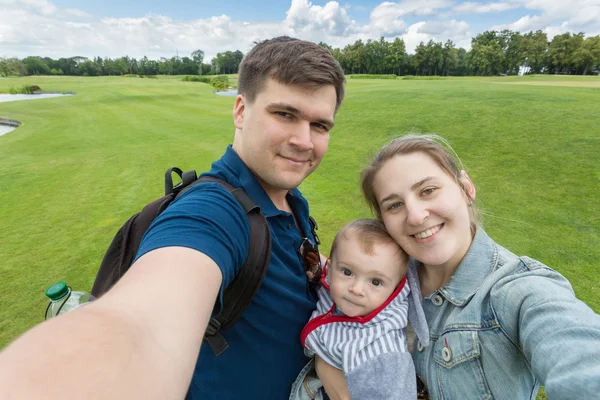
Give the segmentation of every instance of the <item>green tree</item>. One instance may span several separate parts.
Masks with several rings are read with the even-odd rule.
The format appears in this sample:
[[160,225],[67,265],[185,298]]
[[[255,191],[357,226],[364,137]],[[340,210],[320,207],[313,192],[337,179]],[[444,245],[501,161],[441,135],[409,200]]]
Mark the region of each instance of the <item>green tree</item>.
[[585,39],[574,51],[572,60],[578,71],[585,75],[593,68],[593,66],[600,63],[600,36],[592,36]]
[[398,37],[390,44],[389,49],[387,56],[387,63],[390,69],[390,73],[399,75],[403,75],[407,73],[407,55],[405,43],[403,39]]
[[15,58],[0,58],[0,76],[4,76],[15,75],[22,76],[27,74],[27,68],[19,59]]
[[411,65],[414,70],[416,75],[423,75],[428,69],[428,58],[427,49],[426,45],[421,41],[420,44],[415,48],[415,52],[411,59]]
[[575,54],[579,47],[583,45],[584,40],[583,33],[573,35],[569,32],[555,36],[550,43],[548,47],[548,68],[555,73],[569,74],[576,73],[576,63]]
[[203,75],[203,62],[205,55],[204,51],[198,49],[194,51],[191,54],[192,59],[196,66],[196,73],[200,75]]
[[50,68],[42,58],[36,56],[27,57],[21,61],[25,66],[27,70],[28,75],[46,75],[50,73]]
[[447,40],[443,47],[442,53],[443,57],[442,75],[448,76],[449,75],[454,75],[456,70],[458,66],[458,52],[454,44],[451,40]]
[[173,63],[171,59],[168,59],[164,57],[160,57],[162,58],[159,61],[159,72],[164,75],[171,75],[173,72]]
[[502,39],[497,37],[495,31],[487,31],[472,38],[472,48],[469,54],[469,64],[471,72],[476,75],[497,75],[500,71],[504,72],[505,57],[502,45]]
[[546,55],[548,48],[548,43],[547,34],[539,29],[538,31],[526,33],[522,38],[522,45],[523,61],[524,65],[529,66],[531,70],[530,73],[542,73],[546,68]]

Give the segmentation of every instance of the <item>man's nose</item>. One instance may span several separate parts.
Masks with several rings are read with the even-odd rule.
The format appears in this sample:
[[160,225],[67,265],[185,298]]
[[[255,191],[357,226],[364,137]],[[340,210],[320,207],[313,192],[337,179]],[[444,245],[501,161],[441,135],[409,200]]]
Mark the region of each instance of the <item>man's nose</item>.
[[290,143],[298,148],[302,150],[312,150],[314,146],[312,140],[311,130],[311,126],[310,122],[306,121],[301,121],[294,127],[294,131],[290,139]]

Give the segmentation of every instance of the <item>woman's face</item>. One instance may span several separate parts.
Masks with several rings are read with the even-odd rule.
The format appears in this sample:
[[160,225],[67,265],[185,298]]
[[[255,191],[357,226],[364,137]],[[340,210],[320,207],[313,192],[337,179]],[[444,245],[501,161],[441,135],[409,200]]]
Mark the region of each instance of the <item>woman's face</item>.
[[[470,246],[472,240],[468,207],[471,201],[457,183],[425,153],[418,152],[405,155],[399,155],[387,161],[377,173],[374,180],[374,189],[384,223],[390,234],[409,255],[427,266],[440,266],[455,268],[460,262]],[[475,188],[464,171],[460,179],[473,200],[475,197]]]

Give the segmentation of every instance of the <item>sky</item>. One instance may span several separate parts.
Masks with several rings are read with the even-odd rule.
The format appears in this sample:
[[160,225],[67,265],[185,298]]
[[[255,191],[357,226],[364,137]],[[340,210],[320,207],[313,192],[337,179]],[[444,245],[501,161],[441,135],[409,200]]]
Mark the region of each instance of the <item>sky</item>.
[[332,46],[341,48],[358,40],[378,39],[382,36],[390,41],[397,37],[403,38],[410,54],[420,42],[452,40],[456,46],[470,49],[471,38],[487,30],[510,29],[524,33],[537,30],[545,31],[550,39],[557,34],[583,32],[588,36],[600,35],[600,0],[507,0],[485,1],[433,0],[404,0],[397,2],[369,0],[347,2],[295,0],[215,0],[128,1],[106,0],[101,1],[79,0],[0,0],[0,57],[25,57],[34,55],[56,59],[63,57],[146,57],[157,60],[162,57],[189,56],[196,49],[204,50],[207,62],[219,52],[241,50],[245,55],[256,41],[282,35],[286,35],[316,42],[322,41]]

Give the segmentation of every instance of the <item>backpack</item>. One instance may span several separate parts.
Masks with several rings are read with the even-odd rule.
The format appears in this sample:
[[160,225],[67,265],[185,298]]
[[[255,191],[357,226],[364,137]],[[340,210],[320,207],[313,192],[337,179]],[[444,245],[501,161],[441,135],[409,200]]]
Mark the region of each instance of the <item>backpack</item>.
[[[229,191],[242,206],[250,222],[250,236],[249,251],[244,264],[237,276],[224,291],[220,312],[218,299],[211,319],[207,327],[204,339],[207,341],[217,356],[227,349],[228,344],[219,331],[230,328],[241,316],[258,290],[266,274],[270,262],[271,252],[271,233],[266,218],[259,208],[241,188],[235,188],[220,179],[212,177],[204,177],[198,178],[194,170],[184,172],[176,166],[167,170],[165,174],[165,195],[147,205],[138,213],[132,216],[119,230],[112,241],[104,256],[91,291],[96,298],[104,294],[125,274],[132,264],[144,234],[154,220],[167,208],[170,203],[195,185],[206,182],[216,182]],[[181,178],[181,182],[174,186],[172,178],[173,171]]]

